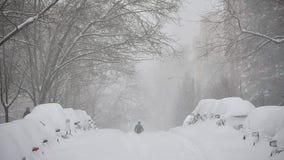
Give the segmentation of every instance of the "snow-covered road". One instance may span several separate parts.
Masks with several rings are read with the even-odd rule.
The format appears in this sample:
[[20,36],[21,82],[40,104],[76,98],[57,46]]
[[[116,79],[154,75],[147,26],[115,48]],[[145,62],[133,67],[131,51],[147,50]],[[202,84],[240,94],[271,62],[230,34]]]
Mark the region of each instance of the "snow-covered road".
[[229,160],[282,160],[284,155],[282,154],[271,157],[270,156],[271,149],[268,144],[269,141],[265,138],[262,138],[254,147],[252,144],[252,140],[249,136],[245,141],[242,138],[242,132],[236,130],[229,126],[218,127],[215,123],[215,121],[208,121],[189,126],[184,126],[171,129],[168,131],[160,131],[152,132],[146,131],[139,135],[132,132],[126,133],[118,130],[110,129],[102,129],[90,131],[84,131],[69,139],[63,140],[59,143],[50,145],[44,153],[45,159],[50,160]]
[[45,155],[47,156],[46,159],[51,160],[186,160],[190,159],[197,160],[203,160],[202,154],[198,148],[194,143],[190,143],[185,139],[169,132],[160,131],[158,132],[145,132],[139,135],[132,133],[124,133],[120,131],[116,130],[106,129],[101,130],[97,130],[89,132],[84,132],[77,136],[71,139],[65,140],[58,144],[50,148]]

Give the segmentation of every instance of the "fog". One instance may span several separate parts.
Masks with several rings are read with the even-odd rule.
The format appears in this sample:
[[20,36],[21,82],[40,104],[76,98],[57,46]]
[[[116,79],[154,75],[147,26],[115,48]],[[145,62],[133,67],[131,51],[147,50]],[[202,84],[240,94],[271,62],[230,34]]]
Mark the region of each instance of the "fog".
[[[182,50],[178,58],[170,57],[161,59],[157,58],[156,60],[142,62],[136,66],[138,73],[137,77],[141,80],[139,84],[144,97],[143,107],[147,110],[145,119],[143,119],[147,125],[151,124],[148,128],[155,129],[168,129],[172,127],[181,125],[183,121],[177,120],[178,113],[180,105],[178,105],[180,100],[180,93],[183,88],[182,84],[190,80],[186,73],[191,71],[191,51],[193,41],[200,31],[200,20],[202,15],[214,6],[212,2],[204,0],[200,1],[195,1],[193,0],[184,2],[182,7],[179,12],[180,20],[176,23],[170,23],[164,27],[165,32],[176,39],[180,46],[179,46]],[[181,111],[186,113],[183,113],[180,119],[184,119],[186,114],[188,114],[194,109],[192,105],[188,103],[187,110]]]
[[[240,97],[251,102],[256,106],[284,104],[283,83],[284,78],[283,47],[283,1],[260,0],[255,2],[246,0],[235,1],[225,0],[162,0],[155,3],[146,0],[140,1],[124,0],[94,1],[90,0],[82,1],[73,0],[67,1],[29,1],[16,1],[8,5],[0,3],[0,35],[0,123],[17,119],[21,119],[26,107],[33,109],[37,105],[47,103],[59,103],[65,108],[83,109],[88,112],[100,128],[118,128],[125,131],[132,130],[136,122],[140,120],[147,130],[164,130],[181,125],[184,119],[194,108],[201,99],[232,97]],[[30,13],[31,11],[40,15],[21,14],[17,13]]]

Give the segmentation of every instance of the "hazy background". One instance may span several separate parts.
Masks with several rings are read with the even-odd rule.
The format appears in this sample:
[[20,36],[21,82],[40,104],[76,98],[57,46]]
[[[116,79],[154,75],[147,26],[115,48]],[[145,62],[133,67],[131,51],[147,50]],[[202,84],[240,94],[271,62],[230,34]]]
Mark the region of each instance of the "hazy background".
[[[1,86],[0,93],[0,122],[12,120],[21,118],[26,107],[32,108],[38,104],[47,103],[58,103],[67,108],[82,109],[88,112],[101,128],[117,128],[127,131],[132,130],[136,122],[140,120],[147,130],[167,129],[172,127],[181,125],[184,119],[194,108],[201,99],[211,98],[240,97],[251,102],[256,106],[271,105],[284,105],[284,42],[284,1],[278,0],[260,0],[256,1],[248,0],[186,0],[162,1],[156,4],[146,0],[132,1],[122,1],[110,0],[106,1],[78,0],[60,1],[43,17],[44,21],[36,21],[2,45],[0,51],[0,80]],[[6,35],[15,29],[15,24],[19,25],[25,22],[30,15],[14,15],[20,12],[37,12],[48,5],[49,1],[35,0],[22,1],[9,1],[10,5],[4,5],[0,15],[1,35]],[[138,13],[134,17],[133,12]]]
[[[178,41],[181,50],[180,57],[171,57],[142,62],[137,67],[138,74],[137,77],[141,80],[139,84],[145,97],[144,106],[147,110],[146,114],[147,116],[144,121],[152,125],[153,128],[162,129],[167,129],[171,127],[181,125],[186,115],[190,113],[194,109],[195,102],[189,102],[194,104],[185,104],[190,101],[187,101],[181,98],[181,92],[185,89],[183,85],[187,81],[192,81],[191,77],[188,77],[187,72],[190,72],[192,64],[191,63],[192,46],[194,39],[200,33],[200,20],[202,15],[210,10],[214,5],[213,1],[203,0],[186,0],[183,4],[179,12],[180,21],[176,24],[174,23],[166,25],[165,32]],[[194,92],[194,90],[190,90],[187,92]],[[184,98],[190,100],[189,96]]]

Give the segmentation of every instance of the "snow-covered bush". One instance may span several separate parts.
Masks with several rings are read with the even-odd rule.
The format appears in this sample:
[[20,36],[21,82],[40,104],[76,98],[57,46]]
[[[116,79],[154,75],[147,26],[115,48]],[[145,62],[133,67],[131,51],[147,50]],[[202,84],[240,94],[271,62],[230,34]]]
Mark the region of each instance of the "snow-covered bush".
[[284,108],[280,106],[263,106],[257,108],[250,112],[244,122],[244,134],[245,134],[244,138],[248,137],[246,136],[251,136],[254,132],[258,132],[260,137],[272,138],[273,137],[283,128],[284,128]]

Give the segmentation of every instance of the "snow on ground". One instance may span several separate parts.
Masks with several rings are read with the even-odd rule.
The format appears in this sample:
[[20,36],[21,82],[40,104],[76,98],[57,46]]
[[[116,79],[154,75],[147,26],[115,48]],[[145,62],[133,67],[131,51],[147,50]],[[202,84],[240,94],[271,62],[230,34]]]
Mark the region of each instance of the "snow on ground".
[[51,160],[60,160],[64,159],[73,160],[92,160],[96,159],[103,160],[174,160],[184,160],[193,159],[197,160],[202,159],[202,155],[196,151],[194,144],[186,143],[181,139],[177,136],[168,132],[161,131],[157,132],[146,132],[140,135],[132,133],[128,133],[122,132],[118,130],[107,129],[103,129],[83,133],[74,139],[68,140],[49,150],[46,154],[47,155],[46,159]]
[[251,140],[244,141],[242,138],[242,133],[236,130],[229,125],[218,127],[215,120],[208,120],[204,122],[197,122],[196,124],[172,129],[171,132],[178,134],[188,140],[198,145],[200,150],[207,160],[229,160],[227,159],[234,160],[268,160],[270,155],[271,149],[268,144],[268,140],[263,140],[262,142],[255,146],[252,145]]
[[[88,126],[84,127],[91,118],[86,112],[80,110],[64,109],[58,104],[52,104],[42,105],[36,109],[24,119],[5,124],[0,124],[0,159],[20,160],[24,157],[28,160],[60,160],[64,159],[69,160],[140,160],[231,160],[284,160],[284,152],[280,152],[283,148],[283,107],[275,106],[269,106],[252,109],[251,105],[245,102],[238,103],[242,99],[232,98],[222,102],[218,101],[218,104],[223,111],[222,115],[230,114],[232,116],[247,114],[249,115],[245,121],[244,129],[236,130],[233,126],[226,123],[220,126],[217,125],[221,119],[217,118],[211,118],[199,119],[193,124],[170,129],[169,131],[146,131],[141,134],[136,134],[132,132],[123,132],[119,130],[111,129],[93,129]],[[54,129],[59,128],[64,130],[68,118],[71,124],[79,120],[84,130],[74,129],[75,134],[62,137],[54,134]],[[243,140],[244,131],[265,133],[271,136],[263,136],[253,145],[255,138],[250,136]],[[60,141],[49,141],[46,145],[41,142],[50,136],[54,139],[60,139]],[[271,147],[268,143],[272,140],[278,140],[277,147]],[[32,152],[31,149],[35,147],[39,147],[38,151]],[[215,100],[209,100],[203,104],[209,104]],[[244,105],[238,111],[235,107]],[[236,101],[236,105],[230,104]],[[217,109],[216,105],[210,105]],[[271,153],[275,153],[271,158]]]
[[241,131],[237,131],[230,126],[229,125],[220,127],[216,126],[216,120],[208,120],[203,122],[198,122],[193,125],[179,127],[171,129],[168,131],[148,132],[146,131],[139,135],[132,132],[125,133],[118,130],[106,129],[95,130],[88,132],[81,132],[78,136],[71,139],[65,140],[52,148],[46,152],[46,159],[51,160],[60,160],[64,159],[73,160],[93,160],[95,159],[104,160],[174,160],[242,160],[268,160],[273,159],[282,160],[283,156],[280,154],[270,158],[270,154],[272,149],[268,144],[269,143],[268,139],[262,139],[257,145],[253,146],[251,142],[251,139],[243,140]]

